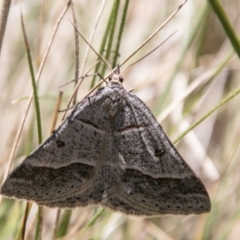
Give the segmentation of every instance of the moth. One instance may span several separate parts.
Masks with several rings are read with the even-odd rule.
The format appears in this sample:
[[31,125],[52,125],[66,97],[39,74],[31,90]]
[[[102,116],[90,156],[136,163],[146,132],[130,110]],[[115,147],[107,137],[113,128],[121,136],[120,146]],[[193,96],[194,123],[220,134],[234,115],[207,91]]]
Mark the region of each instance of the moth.
[[208,194],[203,184],[186,163],[175,148],[147,106],[135,95],[125,90],[122,85],[123,79],[120,75],[119,69],[112,75],[107,86],[100,89],[79,103],[64,122],[59,126],[57,130],[19,165],[9,175],[1,188],[1,194],[7,197],[33,201],[42,206],[64,208],[84,207],[91,204],[99,205],[128,214],[144,216],[155,216],[165,214],[198,214],[210,211],[211,205]]

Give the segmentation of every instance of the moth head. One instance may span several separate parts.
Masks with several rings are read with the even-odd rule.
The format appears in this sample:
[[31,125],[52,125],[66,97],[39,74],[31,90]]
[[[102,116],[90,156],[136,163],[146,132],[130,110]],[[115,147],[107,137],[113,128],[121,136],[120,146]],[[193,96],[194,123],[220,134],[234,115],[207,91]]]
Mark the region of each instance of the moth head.
[[120,83],[118,82],[122,83],[124,79],[123,78],[121,75],[114,73],[110,76],[109,77],[109,81],[112,83]]
[[120,66],[118,63],[116,69],[114,72],[109,78],[109,81],[112,83],[120,83],[118,82],[122,83],[123,82],[123,78],[120,74]]

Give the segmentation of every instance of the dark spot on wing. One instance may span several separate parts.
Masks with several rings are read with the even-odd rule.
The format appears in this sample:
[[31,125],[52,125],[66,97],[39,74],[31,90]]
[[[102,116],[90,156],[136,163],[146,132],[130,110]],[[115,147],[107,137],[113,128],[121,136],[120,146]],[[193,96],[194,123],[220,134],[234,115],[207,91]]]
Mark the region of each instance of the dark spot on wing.
[[59,149],[60,148],[65,146],[65,143],[63,141],[59,140],[57,140],[56,143]]
[[155,148],[155,156],[160,157],[166,152],[164,149],[156,150]]

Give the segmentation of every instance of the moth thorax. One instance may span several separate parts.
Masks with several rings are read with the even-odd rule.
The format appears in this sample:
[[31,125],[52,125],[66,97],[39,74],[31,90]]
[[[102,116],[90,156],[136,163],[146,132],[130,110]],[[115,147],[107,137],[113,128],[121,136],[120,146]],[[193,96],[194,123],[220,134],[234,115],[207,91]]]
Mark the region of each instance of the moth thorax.
[[109,110],[109,115],[112,117],[114,117],[118,111],[119,107],[119,102],[118,101],[116,102],[111,102]]

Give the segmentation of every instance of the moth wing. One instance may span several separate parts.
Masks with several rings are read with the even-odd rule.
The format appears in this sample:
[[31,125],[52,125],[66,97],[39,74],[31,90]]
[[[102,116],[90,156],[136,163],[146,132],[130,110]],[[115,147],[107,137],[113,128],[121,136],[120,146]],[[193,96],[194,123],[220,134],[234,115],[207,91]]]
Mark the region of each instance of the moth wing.
[[[102,108],[108,89],[104,88],[99,90],[91,96],[84,99],[73,111],[70,115],[48,139],[42,144],[31,154],[16,168],[11,173],[6,180],[1,188],[1,194],[10,197],[31,200],[43,205],[55,207],[59,205],[66,207],[69,205],[66,200],[79,193],[87,191],[88,182],[92,175],[103,141],[107,119],[105,115],[106,113]],[[89,203],[87,199],[80,199],[78,205],[86,205]]]
[[178,214],[186,214],[195,213],[197,214],[210,211],[211,206],[208,194],[203,184],[182,158],[170,141],[146,105],[137,97],[130,94],[126,94],[126,106],[116,115],[114,138],[115,144],[120,154],[125,162],[125,172],[122,179],[122,183],[117,186],[109,204],[111,208],[132,214],[149,216],[169,213]]

